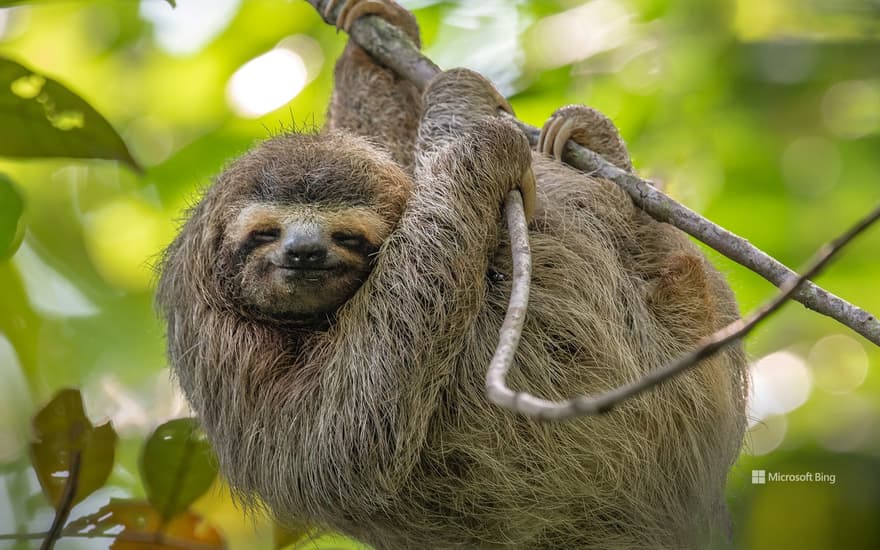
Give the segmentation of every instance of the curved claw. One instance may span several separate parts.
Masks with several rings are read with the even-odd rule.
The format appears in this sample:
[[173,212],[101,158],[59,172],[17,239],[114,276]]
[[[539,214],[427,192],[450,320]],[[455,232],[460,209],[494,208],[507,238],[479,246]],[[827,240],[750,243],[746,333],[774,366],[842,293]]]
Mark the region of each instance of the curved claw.
[[632,165],[625,145],[612,121],[598,111],[581,105],[569,105],[557,109],[544,125],[538,140],[537,152],[545,154],[561,161],[568,139],[598,154],[622,170],[632,172]]
[[[323,10],[322,15],[325,20],[328,19],[334,8],[338,0],[328,0]],[[337,25],[337,31],[338,29],[338,23]]]
[[550,121],[547,121],[540,130],[536,145],[536,151],[540,153],[543,152],[543,146],[548,127]]
[[540,133],[537,148],[538,152],[551,155],[553,151],[553,145],[555,141],[555,137],[559,129],[559,126],[563,123],[563,119],[559,117],[552,117],[544,126]]
[[562,156],[567,142],[575,130],[575,122],[571,119],[566,118],[555,136],[553,144],[553,155],[557,160],[562,161]]

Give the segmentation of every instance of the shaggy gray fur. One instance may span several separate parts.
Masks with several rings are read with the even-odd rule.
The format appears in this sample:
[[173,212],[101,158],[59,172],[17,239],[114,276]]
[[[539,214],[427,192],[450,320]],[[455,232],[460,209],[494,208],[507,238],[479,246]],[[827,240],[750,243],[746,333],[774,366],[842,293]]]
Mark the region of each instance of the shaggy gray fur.
[[[337,130],[318,135],[275,137],[232,165],[208,191],[165,256],[158,301],[167,321],[170,365],[217,451],[222,472],[245,502],[264,501],[280,520],[305,520],[349,534],[380,549],[447,548],[575,549],[702,548],[710,538],[726,534],[725,477],[739,450],[744,429],[745,359],[737,346],[603,416],[541,424],[489,405],[484,394],[484,374],[493,352],[509,294],[510,252],[501,226],[503,197],[531,165],[537,178],[539,207],[530,229],[534,271],[528,316],[510,379],[511,386],[551,399],[607,390],[668,361],[738,315],[733,296],[720,275],[682,233],[641,213],[620,189],[531,151],[515,127],[495,118],[498,94],[481,77],[466,71],[448,71],[433,81],[421,99],[399,103],[390,114],[387,97],[415,97],[413,90],[350,46],[341,62],[329,125]],[[363,193],[395,228],[379,250],[369,277],[326,327],[296,328],[246,313],[224,235],[225,225],[250,199],[264,154],[280,147],[287,151],[280,174],[325,164],[323,185]],[[602,154],[628,161],[616,135]],[[278,197],[296,197],[296,177],[281,182]],[[414,158],[412,152],[417,116],[424,105]]]

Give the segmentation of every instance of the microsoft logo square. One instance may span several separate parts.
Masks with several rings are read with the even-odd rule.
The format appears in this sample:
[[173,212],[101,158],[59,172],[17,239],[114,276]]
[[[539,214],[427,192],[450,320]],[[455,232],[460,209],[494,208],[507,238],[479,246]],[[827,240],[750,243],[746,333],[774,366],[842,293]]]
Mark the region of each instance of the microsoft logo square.
[[766,484],[766,470],[752,470],[752,484]]

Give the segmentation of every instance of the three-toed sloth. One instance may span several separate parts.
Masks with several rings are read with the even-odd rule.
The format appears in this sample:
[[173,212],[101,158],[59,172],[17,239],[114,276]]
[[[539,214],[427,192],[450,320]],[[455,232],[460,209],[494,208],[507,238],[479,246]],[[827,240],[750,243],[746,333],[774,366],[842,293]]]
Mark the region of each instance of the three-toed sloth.
[[[483,382],[510,294],[511,254],[503,222],[502,201],[510,188],[522,188],[533,214],[529,229],[533,258],[530,305],[509,381],[514,388],[553,399],[608,390],[663,364],[738,316],[733,295],[721,276],[679,230],[648,218],[615,184],[578,172],[548,154],[569,136],[627,171],[630,158],[612,123],[590,108],[566,107],[553,115],[535,152],[517,128],[496,115],[507,104],[485,79],[464,69],[441,73],[421,94],[350,42],[338,63],[327,128],[317,134],[297,133],[272,137],[229,165],[209,188],[166,253],[157,300],[166,318],[171,367],[217,452],[222,473],[240,497],[263,501],[280,521],[303,520],[351,535],[380,549],[445,548],[698,548],[729,530],[724,494],[725,477],[739,450],[744,430],[745,360],[741,348],[731,347],[688,372],[600,416],[545,424],[489,404]],[[367,7],[419,39],[413,18],[391,1],[368,3]],[[366,10],[346,5],[348,19]]]

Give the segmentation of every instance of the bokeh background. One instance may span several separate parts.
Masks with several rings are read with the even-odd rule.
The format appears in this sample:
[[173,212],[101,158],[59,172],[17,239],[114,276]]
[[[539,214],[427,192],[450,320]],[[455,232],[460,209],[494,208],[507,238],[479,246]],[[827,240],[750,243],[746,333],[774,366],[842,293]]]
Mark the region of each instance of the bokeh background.
[[[189,413],[167,377],[162,328],[152,307],[156,257],[173,236],[183,212],[224,163],[259,140],[293,125],[321,125],[332,85],[332,66],[346,39],[322,22],[306,2],[279,0],[178,0],[176,10],[163,0],[35,2],[0,10],[0,54],[56,79],[84,97],[115,126],[146,173],[138,174],[116,161],[0,160],[0,170],[15,181],[26,202],[23,243],[11,261],[0,262],[0,532],[44,531],[53,517],[27,461],[32,413],[61,387],[79,387],[93,419],[110,418],[122,438],[109,485],[74,508],[73,516],[97,510],[111,496],[143,496],[136,463],[145,435],[162,421]],[[422,28],[426,51],[441,67],[468,66],[490,77],[510,99],[519,117],[538,127],[560,104],[581,103],[600,109],[618,123],[642,175],[663,183],[670,195],[793,267],[880,201],[880,3],[876,0],[746,0],[436,1],[401,1],[415,12]],[[880,548],[880,350],[841,325],[793,303],[747,339],[753,377],[750,430],[744,452],[730,475],[729,496],[737,548]],[[880,228],[856,242],[817,282],[874,313],[880,312]],[[194,507],[224,534],[232,548],[271,548],[272,528],[262,517],[244,518],[219,484]],[[774,288],[758,276],[710,251],[710,255],[727,275],[745,313],[772,294]],[[824,481],[754,484],[752,471],[825,474]],[[102,548],[107,541],[62,540],[57,548]],[[324,539],[300,547],[341,547]]]

